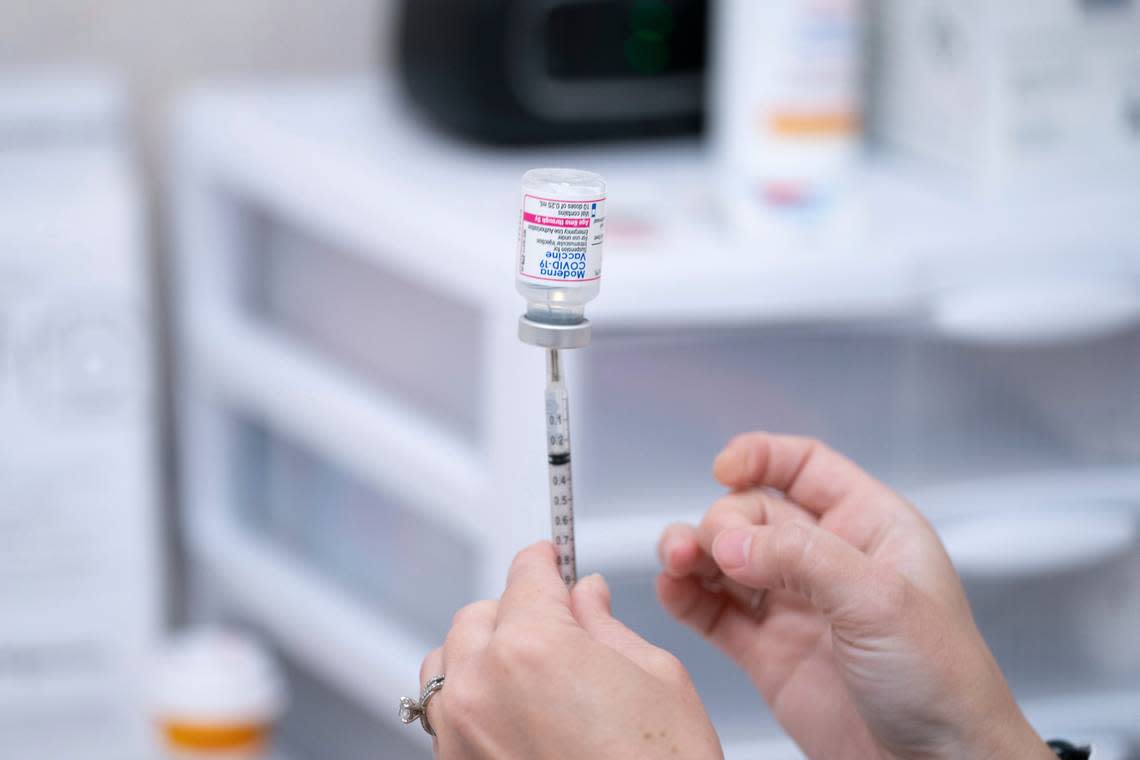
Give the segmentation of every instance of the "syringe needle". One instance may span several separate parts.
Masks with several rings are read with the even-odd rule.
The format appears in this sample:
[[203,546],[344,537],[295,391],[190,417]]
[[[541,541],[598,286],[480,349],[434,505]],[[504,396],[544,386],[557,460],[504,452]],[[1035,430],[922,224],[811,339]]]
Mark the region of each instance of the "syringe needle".
[[560,355],[559,350],[555,348],[550,348],[547,354],[547,379],[549,383],[557,383],[561,381]]

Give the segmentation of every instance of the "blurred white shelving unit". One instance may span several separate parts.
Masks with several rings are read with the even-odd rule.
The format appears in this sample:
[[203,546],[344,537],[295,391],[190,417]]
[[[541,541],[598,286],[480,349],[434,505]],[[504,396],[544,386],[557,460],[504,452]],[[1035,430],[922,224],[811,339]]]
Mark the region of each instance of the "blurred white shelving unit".
[[[1068,510],[1079,530],[1082,509],[1140,510],[1140,305],[1140,225],[1140,186],[1073,190],[1014,201],[970,200],[898,166],[870,162],[855,211],[842,229],[783,229],[742,244],[718,226],[711,176],[694,142],[494,152],[441,138],[406,112],[398,96],[369,81],[228,88],[197,94],[180,111],[175,161],[185,512],[200,587],[266,631],[298,662],[396,726],[395,698],[415,686],[420,656],[436,645],[456,605],[498,592],[511,555],[548,531],[540,411],[541,353],[517,342],[512,268],[519,176],[534,165],[578,165],[601,172],[611,183],[605,284],[592,312],[596,344],[571,357],[582,570],[609,573],[621,613],[648,636],[683,651],[733,758],[780,737],[744,680],[654,611],[648,584],[656,535],[670,520],[695,518],[716,494],[707,465],[727,435],[753,426],[822,435],[924,504],[938,522],[1009,506]],[[1067,688],[1095,696],[1140,675],[1140,659],[1121,644],[1140,635],[1134,556],[1111,557],[1060,584],[1072,609],[1096,607],[1080,590],[1090,577],[1114,579],[1119,596],[1101,610],[1105,633],[1095,645],[1073,631],[1018,660],[1017,625],[983,595],[982,623],[1024,697],[1064,703]],[[967,336],[932,319],[948,295],[1008,285],[1019,289],[1018,313],[979,314]],[[1089,321],[1081,336],[1055,334],[1034,314],[1067,309],[1077,314],[1108,291],[1124,306]],[[993,594],[1042,594],[1033,577]],[[1053,303],[1059,282],[1079,284],[1076,301]],[[1059,662],[1056,680],[1039,672],[1035,658]]]

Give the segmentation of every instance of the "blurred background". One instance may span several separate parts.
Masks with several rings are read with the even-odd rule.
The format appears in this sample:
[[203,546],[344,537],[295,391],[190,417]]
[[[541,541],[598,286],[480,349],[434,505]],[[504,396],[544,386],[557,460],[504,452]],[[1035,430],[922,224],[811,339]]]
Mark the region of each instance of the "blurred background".
[[661,612],[654,598],[655,540],[666,523],[697,518],[718,494],[709,463],[731,434],[756,428],[819,436],[901,491],[935,522],[958,566],[982,630],[1040,732],[1098,744],[1103,760],[1140,757],[1140,96],[1140,5],[1132,0],[465,0],[0,2],[0,756],[33,760],[429,758],[427,736],[398,722],[397,698],[415,691],[421,657],[442,639],[455,608],[499,592],[512,553],[549,532],[542,404],[543,352],[516,338],[524,301],[514,290],[521,174],[540,165],[599,171],[608,181],[604,283],[588,310],[594,342],[566,356],[573,415],[579,572],[608,576],[619,617],[688,664],[731,758],[799,758],[743,675]]

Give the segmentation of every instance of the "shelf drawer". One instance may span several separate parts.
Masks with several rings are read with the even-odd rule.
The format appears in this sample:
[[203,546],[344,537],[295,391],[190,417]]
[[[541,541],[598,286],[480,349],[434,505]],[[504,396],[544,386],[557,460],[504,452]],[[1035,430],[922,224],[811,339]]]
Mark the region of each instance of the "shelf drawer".
[[890,323],[774,326],[674,333],[599,334],[570,374],[579,381],[575,405],[575,456],[579,514],[587,518],[702,511],[721,491],[709,475],[713,458],[730,437],[746,430],[767,430],[819,437],[882,479],[905,491],[993,476],[1140,463],[1140,330],[1078,344],[1040,347],[1003,348],[954,343],[919,327]]
[[967,590],[977,623],[1020,701],[1071,695],[1075,692],[1107,692],[1134,688],[1140,681],[1140,653],[1135,633],[1140,622],[1140,542],[1135,542],[1128,555],[1067,572],[1043,573],[1033,577],[967,580]]
[[482,416],[482,323],[478,309],[387,267],[378,253],[361,253],[323,239],[318,235],[246,206],[247,239],[236,266],[241,274],[242,307],[247,315],[332,366],[337,367],[403,403],[474,447],[480,443],[484,433]]
[[441,641],[449,628],[453,612],[476,597],[475,581],[479,552],[472,542],[446,524],[358,478],[339,465],[266,426],[235,415],[231,427],[231,462],[241,464],[232,474],[233,503],[237,518],[250,534],[280,550],[360,602],[377,617],[399,626],[425,642]]

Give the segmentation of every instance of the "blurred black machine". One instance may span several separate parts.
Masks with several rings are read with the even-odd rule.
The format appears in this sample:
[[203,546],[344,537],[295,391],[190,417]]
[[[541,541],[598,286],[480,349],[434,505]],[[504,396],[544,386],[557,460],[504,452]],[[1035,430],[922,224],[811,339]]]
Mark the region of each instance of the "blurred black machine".
[[698,131],[701,127],[705,69],[707,8],[706,0],[464,0],[405,0],[399,25],[400,71],[408,96],[431,120],[444,129],[482,142],[506,145],[598,139],[663,136]]

